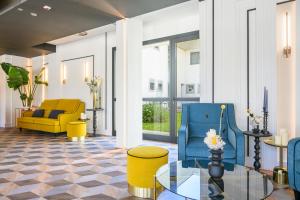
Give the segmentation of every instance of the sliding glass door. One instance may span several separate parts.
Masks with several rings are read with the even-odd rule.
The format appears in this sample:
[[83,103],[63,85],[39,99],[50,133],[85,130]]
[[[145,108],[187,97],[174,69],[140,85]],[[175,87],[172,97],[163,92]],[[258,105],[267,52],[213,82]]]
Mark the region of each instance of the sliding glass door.
[[176,142],[177,140],[177,133],[180,126],[181,114],[181,107],[183,103],[200,101],[200,87],[199,80],[200,76],[199,63],[199,32],[190,32],[192,33],[183,34],[175,36],[144,42],[144,46],[142,56],[143,112],[143,127],[144,139],[159,140],[159,141]]

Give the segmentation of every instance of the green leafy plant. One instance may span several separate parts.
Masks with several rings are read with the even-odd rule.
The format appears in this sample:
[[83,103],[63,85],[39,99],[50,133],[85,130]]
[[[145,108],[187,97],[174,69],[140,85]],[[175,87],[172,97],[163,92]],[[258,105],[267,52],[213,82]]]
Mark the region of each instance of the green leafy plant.
[[7,76],[7,83],[8,87],[14,90],[18,90],[22,104],[24,107],[29,106],[30,108],[38,85],[48,85],[48,83],[42,80],[43,71],[46,69],[42,68],[38,75],[34,77],[34,79],[33,84],[30,83],[29,74],[29,72],[25,69],[21,67],[12,65],[13,64],[7,63],[1,63],[1,66],[3,70]]
[[146,103],[148,104],[143,104],[143,123],[148,123],[161,122],[165,122],[168,120],[168,116],[169,114],[168,109],[164,107],[159,104],[151,103]]

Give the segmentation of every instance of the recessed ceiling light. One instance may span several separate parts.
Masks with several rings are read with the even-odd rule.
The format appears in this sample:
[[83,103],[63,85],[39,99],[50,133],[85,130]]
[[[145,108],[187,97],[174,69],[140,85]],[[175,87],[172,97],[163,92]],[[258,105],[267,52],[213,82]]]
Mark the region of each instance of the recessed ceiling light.
[[31,12],[30,15],[35,17],[39,15],[36,13]]
[[51,6],[45,5],[43,7],[44,10],[49,11],[53,8],[49,7]]
[[23,12],[23,8],[17,8],[17,10],[21,12],[22,10]]
[[86,36],[88,34],[85,30],[84,32],[78,33],[79,36]]

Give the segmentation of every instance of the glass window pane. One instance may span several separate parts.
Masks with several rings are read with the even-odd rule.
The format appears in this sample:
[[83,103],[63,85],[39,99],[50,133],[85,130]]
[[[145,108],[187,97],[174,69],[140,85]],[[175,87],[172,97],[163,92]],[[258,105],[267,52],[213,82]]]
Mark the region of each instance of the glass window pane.
[[199,61],[200,63],[199,50],[200,45],[199,43],[199,39],[195,39],[197,40],[192,40],[188,41],[180,42],[176,44],[176,48],[177,56],[176,54],[177,61],[176,59],[177,67],[177,97],[181,97],[185,98],[192,97],[200,97],[200,66]]
[[156,43],[144,46],[142,52],[142,69],[143,91],[143,98],[162,97],[169,97],[169,63],[170,63],[169,59],[170,55],[169,48],[169,40],[164,42]]
[[143,133],[158,135],[163,135],[168,136],[170,131],[170,114],[169,103],[167,102],[145,102],[144,100],[143,105]]

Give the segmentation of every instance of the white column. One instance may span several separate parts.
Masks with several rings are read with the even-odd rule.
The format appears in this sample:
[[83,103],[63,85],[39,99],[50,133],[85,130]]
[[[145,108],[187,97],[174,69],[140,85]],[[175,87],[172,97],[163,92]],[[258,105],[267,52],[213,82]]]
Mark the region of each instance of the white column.
[[[296,55],[300,50],[300,39],[298,38],[296,38],[296,53],[295,52],[296,58],[296,97],[296,113],[296,131],[295,135],[296,137],[300,137],[300,57]],[[300,19],[300,3],[297,2],[296,5],[296,19]],[[299,35],[300,31],[300,20],[296,20],[296,37]]]
[[116,22],[116,40],[117,44],[116,67],[116,124],[117,146],[123,148],[130,148],[141,144],[142,140],[142,79],[141,77],[142,73],[141,69],[142,61],[142,46],[143,30],[142,21],[136,18],[132,19],[124,19]]
[[[6,85],[5,74],[1,67],[0,72],[0,127],[5,127],[6,121]],[[5,55],[1,55],[3,56],[0,56],[0,63],[5,62]]]

